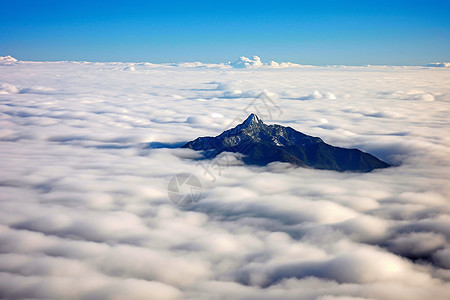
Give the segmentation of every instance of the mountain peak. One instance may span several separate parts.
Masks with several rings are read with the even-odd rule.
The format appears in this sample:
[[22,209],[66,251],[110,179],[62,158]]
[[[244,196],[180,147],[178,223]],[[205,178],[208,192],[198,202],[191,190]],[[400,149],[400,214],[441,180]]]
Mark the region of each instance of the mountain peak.
[[373,169],[390,167],[389,165],[370,154],[356,149],[347,149],[333,146],[326,143],[320,138],[306,135],[292,128],[279,125],[266,125],[252,112],[244,122],[230,129],[215,137],[200,137],[182,146],[184,148],[190,148],[194,150],[203,150],[206,158],[212,158],[223,152],[235,152],[243,154],[243,161],[248,164],[265,165],[275,161],[286,162],[303,167],[341,171],[371,172]]
[[261,124],[263,123],[261,119],[259,119],[259,118],[256,114],[252,113],[247,117],[247,118],[242,124],[242,125],[249,126],[255,124]]

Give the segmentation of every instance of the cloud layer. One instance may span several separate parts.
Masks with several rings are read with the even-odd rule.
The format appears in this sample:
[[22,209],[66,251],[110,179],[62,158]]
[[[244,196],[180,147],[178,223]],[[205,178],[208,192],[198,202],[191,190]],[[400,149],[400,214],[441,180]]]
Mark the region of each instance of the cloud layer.
[[[449,70],[418,67],[346,67],[258,68],[260,59],[242,60],[251,67],[247,70],[237,70],[227,65],[90,63],[80,62],[34,63],[20,62],[0,68],[0,298],[41,299],[212,299],[449,299],[450,279],[450,190],[448,186],[450,162],[449,116],[450,108]],[[199,154],[176,147],[199,136],[216,135],[241,121],[251,112],[256,112],[268,123],[278,123],[321,138],[336,146],[361,148],[397,166],[365,174],[342,173],[296,168],[280,162],[263,167],[247,167],[234,160],[226,164],[193,160]],[[194,173],[203,184],[203,198],[191,208],[179,209],[169,201],[166,185],[175,174]]]

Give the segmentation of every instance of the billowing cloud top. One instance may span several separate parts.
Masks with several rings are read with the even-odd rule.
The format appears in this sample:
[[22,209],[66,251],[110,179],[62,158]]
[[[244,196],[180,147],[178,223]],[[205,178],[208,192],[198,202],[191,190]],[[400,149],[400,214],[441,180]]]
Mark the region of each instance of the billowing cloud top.
[[0,65],[7,65],[17,62],[17,59],[13,58],[15,57],[9,56],[0,56]]
[[251,59],[243,56],[242,56],[235,62],[230,64],[232,67],[237,68],[244,68],[259,67],[263,66],[263,63],[261,61],[260,57],[256,56],[253,56]]
[[[255,58],[240,61],[251,66],[243,72],[232,69],[230,65],[68,62],[47,63],[16,62],[0,68],[0,295],[6,299],[321,299],[449,299],[450,281],[450,190],[448,186],[450,163],[450,86],[450,69],[415,67],[339,67],[271,68]],[[288,126],[337,146],[362,149],[396,166],[365,174],[342,173],[293,167],[288,164],[274,163],[264,167],[243,166],[239,156],[225,156],[220,160],[196,160],[198,153],[178,146],[199,136],[214,136],[242,121],[252,111],[266,122]],[[191,208],[178,208],[168,198],[168,182],[179,173],[193,173],[202,183],[202,198]],[[191,188],[185,185],[181,192],[191,195]]]
[[300,66],[300,65],[288,62],[276,63],[278,62],[272,61],[268,64],[264,64],[258,56],[253,56],[251,59],[244,56],[242,56],[236,61],[229,64],[234,68],[250,68],[271,67],[276,68],[295,67]]

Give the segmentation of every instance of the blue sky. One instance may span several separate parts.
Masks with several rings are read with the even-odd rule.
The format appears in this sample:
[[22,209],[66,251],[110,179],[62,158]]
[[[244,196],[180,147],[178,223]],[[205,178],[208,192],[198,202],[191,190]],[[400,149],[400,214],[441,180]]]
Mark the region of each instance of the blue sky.
[[259,1],[96,1],[24,1],[20,0],[8,1],[1,0],[2,11],[0,21],[0,55],[11,55],[22,60],[63,60],[172,62],[187,61],[224,62],[236,59],[240,56],[259,55],[263,61],[275,60],[317,65],[336,64],[360,65],[367,64],[421,65],[434,61],[450,61],[450,1],[425,0],[421,1]]

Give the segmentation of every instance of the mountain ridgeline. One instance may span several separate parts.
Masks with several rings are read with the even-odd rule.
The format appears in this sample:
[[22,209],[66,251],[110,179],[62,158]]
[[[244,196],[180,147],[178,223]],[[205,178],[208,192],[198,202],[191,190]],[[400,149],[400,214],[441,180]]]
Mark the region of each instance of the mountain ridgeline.
[[227,130],[215,137],[200,137],[186,144],[181,148],[188,148],[203,152],[206,158],[212,158],[223,152],[243,153],[243,163],[262,166],[275,161],[290,163],[297,166],[317,169],[341,171],[368,172],[380,168],[386,168],[391,166],[370,154],[359,150],[335,147],[326,143],[320,138],[306,135],[292,128],[279,125],[265,125],[255,114],[251,114],[244,122],[231,129]]

